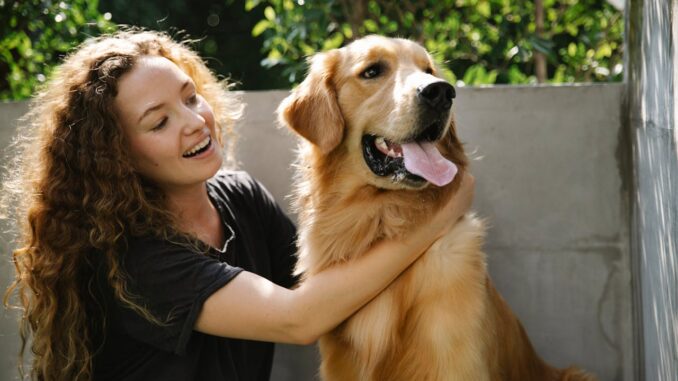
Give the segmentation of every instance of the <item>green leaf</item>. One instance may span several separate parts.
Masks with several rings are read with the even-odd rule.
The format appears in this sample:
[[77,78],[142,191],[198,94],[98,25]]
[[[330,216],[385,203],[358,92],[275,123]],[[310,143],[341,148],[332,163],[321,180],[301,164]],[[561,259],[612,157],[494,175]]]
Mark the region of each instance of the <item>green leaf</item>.
[[374,33],[378,32],[379,28],[378,29],[378,24],[374,21],[370,19],[364,21],[364,26],[368,32],[373,33]]
[[246,11],[250,11],[260,4],[261,0],[247,0],[245,3],[245,9]]
[[567,52],[569,56],[574,57],[576,56],[577,52],[577,45],[573,42],[571,42],[568,46]]
[[266,30],[273,25],[271,23],[269,20],[260,20],[253,28],[251,33],[253,37],[256,37],[260,35]]
[[487,75],[484,80],[484,84],[492,84],[496,83],[498,72],[497,70],[491,70],[491,71],[487,73]]
[[267,6],[264,11],[264,15],[268,21],[274,21],[276,16],[276,14],[274,10],[271,6]]
[[526,75],[519,69],[517,65],[511,65],[511,66],[508,71],[508,82],[512,84],[523,84],[528,83],[528,79]]
[[485,1],[481,1],[477,4],[476,9],[480,15],[484,17],[489,18],[491,14],[491,10],[490,5],[488,1],[484,0]]
[[576,25],[570,24],[568,24],[564,27],[571,36],[576,36],[578,33],[578,29]]
[[316,51],[313,47],[309,45],[304,42],[300,42],[300,45],[299,45],[302,51],[305,56],[309,56],[315,53],[316,53]]
[[346,23],[342,25],[342,29],[343,33],[346,38],[351,39],[353,36],[353,32],[350,25]]
[[413,13],[409,11],[405,13],[402,20],[403,26],[406,28],[410,28],[415,22],[415,17]]
[[283,9],[288,12],[293,10],[295,5],[293,0],[284,0],[283,3]]
[[555,72],[553,78],[549,82],[557,84],[565,82],[566,78],[565,77],[565,73],[566,69],[565,65],[559,65]]
[[324,43],[322,49],[324,51],[333,49],[341,47],[341,45],[344,41],[344,37],[342,33],[335,33],[329,37]]
[[481,65],[476,64],[471,66],[465,73],[462,80],[466,85],[472,85],[482,83],[482,81],[487,74],[486,69]]
[[606,42],[599,47],[599,48],[595,55],[596,59],[601,59],[605,57],[610,57],[612,54],[612,49],[610,45]]

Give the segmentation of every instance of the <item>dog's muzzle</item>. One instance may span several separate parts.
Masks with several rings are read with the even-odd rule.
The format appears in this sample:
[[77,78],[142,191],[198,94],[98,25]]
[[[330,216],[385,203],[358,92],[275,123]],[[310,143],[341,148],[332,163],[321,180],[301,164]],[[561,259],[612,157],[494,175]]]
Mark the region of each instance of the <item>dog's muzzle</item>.
[[424,186],[428,182],[441,186],[445,185],[452,181],[457,171],[456,165],[442,156],[434,144],[445,134],[453,99],[456,94],[453,86],[443,81],[439,81],[417,88],[418,113],[416,126],[412,137],[401,142],[396,142],[381,136],[371,135],[364,135],[362,139],[363,156],[367,165],[374,174],[381,177],[390,177],[393,182],[417,188]]

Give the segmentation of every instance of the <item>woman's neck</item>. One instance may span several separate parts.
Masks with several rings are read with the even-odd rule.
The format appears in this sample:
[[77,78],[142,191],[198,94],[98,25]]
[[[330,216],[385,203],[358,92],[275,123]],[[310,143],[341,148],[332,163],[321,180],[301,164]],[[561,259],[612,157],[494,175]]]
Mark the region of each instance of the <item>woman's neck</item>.
[[195,186],[185,187],[178,189],[166,190],[168,201],[168,206],[170,210],[176,216],[178,225],[177,228],[181,231],[193,235],[203,242],[213,247],[218,249],[222,248],[224,242],[225,236],[224,230],[219,213],[215,206],[211,202],[207,192],[206,184],[203,182]]
[[169,190],[165,190],[168,201],[168,208],[177,218],[180,230],[185,232],[194,233],[198,230],[196,227],[203,226],[213,221],[215,217],[218,217],[218,213],[209,198],[205,182],[190,187],[174,188]]

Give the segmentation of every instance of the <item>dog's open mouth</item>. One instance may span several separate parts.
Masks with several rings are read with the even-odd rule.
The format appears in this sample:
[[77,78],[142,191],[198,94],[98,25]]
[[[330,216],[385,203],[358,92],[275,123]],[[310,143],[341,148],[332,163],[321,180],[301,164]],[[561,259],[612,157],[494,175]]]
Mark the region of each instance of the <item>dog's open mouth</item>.
[[452,181],[457,172],[456,165],[442,156],[433,142],[426,140],[413,141],[401,143],[394,142],[379,136],[371,135],[364,135],[362,139],[362,148],[365,161],[372,172],[378,176],[391,178],[393,182],[404,182],[416,187],[423,185],[428,182],[438,186],[444,186]]

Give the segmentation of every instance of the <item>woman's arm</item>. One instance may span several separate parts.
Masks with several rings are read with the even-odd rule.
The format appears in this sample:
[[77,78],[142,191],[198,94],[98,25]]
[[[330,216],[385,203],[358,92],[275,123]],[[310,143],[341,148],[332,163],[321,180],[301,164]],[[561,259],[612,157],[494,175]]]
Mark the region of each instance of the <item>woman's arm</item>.
[[278,286],[264,278],[249,272],[243,272],[208,298],[205,302],[195,324],[195,330],[218,336],[298,344],[308,344],[332,329],[377,295],[422,254],[433,242],[447,231],[469,209],[473,196],[474,178],[466,174],[459,190],[446,206],[438,212],[428,224],[419,228],[402,240],[385,241],[377,244],[356,260],[333,266],[309,277],[297,288],[290,290]]

